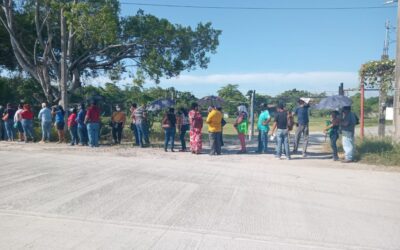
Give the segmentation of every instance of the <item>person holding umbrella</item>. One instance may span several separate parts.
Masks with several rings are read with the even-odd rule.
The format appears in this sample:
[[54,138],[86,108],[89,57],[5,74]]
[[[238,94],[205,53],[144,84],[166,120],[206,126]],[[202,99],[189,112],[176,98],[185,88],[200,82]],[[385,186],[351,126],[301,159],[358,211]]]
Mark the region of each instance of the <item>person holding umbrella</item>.
[[329,137],[330,139],[330,143],[332,150],[333,158],[334,162],[339,160],[338,153],[337,144],[336,144],[339,137],[339,129],[340,123],[339,112],[337,111],[332,111],[330,115],[331,117],[324,131]]

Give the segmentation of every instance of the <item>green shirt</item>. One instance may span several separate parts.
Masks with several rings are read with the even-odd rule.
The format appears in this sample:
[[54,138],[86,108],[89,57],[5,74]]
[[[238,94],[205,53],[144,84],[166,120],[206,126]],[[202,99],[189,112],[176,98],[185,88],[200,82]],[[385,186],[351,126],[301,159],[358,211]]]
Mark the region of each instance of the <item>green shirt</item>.
[[263,125],[263,121],[264,122],[270,118],[270,114],[269,114],[268,110],[266,110],[262,112],[259,117],[258,122],[258,127],[259,131],[268,132],[269,130],[269,124],[265,125]]

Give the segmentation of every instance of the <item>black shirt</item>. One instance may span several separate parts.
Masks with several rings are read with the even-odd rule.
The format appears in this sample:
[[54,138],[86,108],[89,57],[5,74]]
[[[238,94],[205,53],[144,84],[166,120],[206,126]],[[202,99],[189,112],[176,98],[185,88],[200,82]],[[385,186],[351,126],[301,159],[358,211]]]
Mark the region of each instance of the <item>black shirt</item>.
[[285,111],[281,111],[283,112],[276,112],[275,115],[275,121],[277,124],[277,128],[280,129],[287,129],[287,122],[288,124],[287,116],[287,112]]
[[171,127],[175,127],[176,125],[176,118],[175,114],[171,113],[168,113],[167,116],[167,118],[169,122]]

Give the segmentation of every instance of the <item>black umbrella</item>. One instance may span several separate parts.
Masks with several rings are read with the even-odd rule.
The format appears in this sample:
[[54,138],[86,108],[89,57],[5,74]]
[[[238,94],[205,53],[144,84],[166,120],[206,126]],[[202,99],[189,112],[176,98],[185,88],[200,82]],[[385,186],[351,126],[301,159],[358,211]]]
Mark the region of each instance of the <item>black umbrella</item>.
[[208,96],[201,98],[198,102],[198,104],[202,106],[212,106],[221,107],[225,102],[223,98],[217,96],[211,95],[212,96]]
[[148,104],[146,109],[149,111],[156,111],[165,109],[171,107],[175,105],[175,101],[170,99],[159,99],[152,102],[149,105]]
[[351,106],[352,104],[352,100],[348,97],[340,95],[336,95],[334,96],[330,96],[322,99],[315,107],[316,109],[321,110],[334,110],[342,108],[347,106]]

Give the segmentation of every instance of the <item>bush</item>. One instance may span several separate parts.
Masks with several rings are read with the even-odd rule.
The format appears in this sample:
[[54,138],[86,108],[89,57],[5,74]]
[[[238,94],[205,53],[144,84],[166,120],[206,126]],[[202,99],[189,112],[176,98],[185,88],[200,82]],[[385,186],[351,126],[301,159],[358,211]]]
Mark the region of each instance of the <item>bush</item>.
[[358,142],[356,146],[357,155],[356,156],[358,160],[365,163],[378,165],[393,166],[400,166],[400,143],[393,143],[390,138],[381,139],[375,138],[366,138],[363,140],[357,140]]

